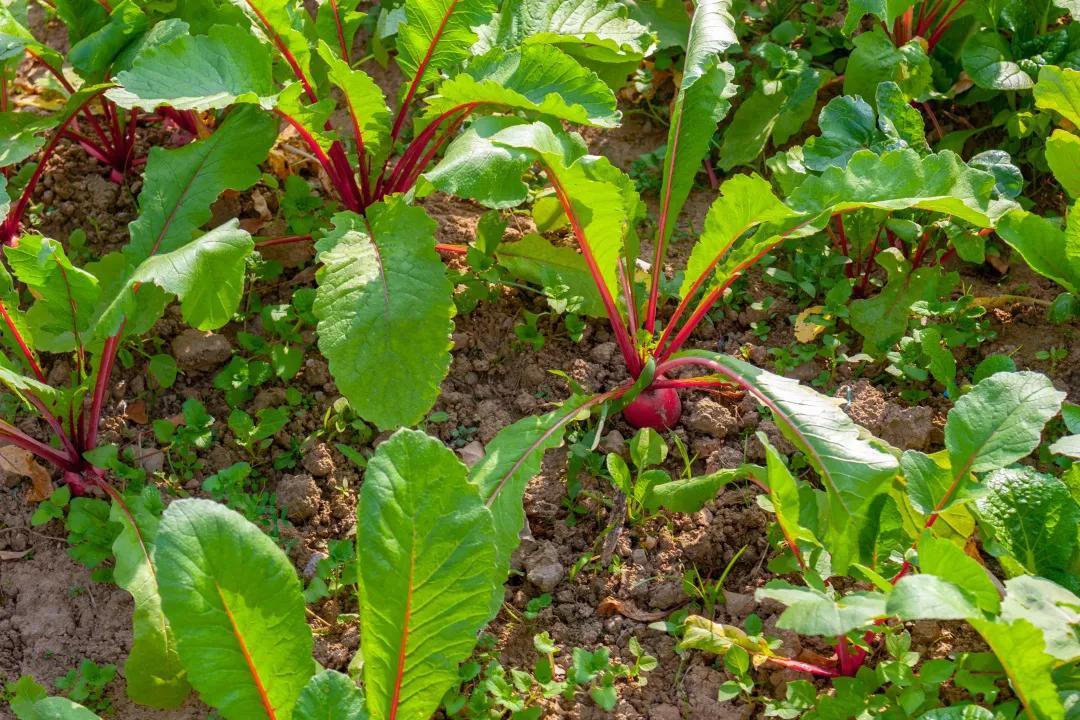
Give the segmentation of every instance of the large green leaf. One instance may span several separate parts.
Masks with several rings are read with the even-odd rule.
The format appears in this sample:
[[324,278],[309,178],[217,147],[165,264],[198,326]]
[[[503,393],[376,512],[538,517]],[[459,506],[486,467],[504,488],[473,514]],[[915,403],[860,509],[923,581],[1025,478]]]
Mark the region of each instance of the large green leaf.
[[56,125],[54,118],[29,112],[8,111],[0,113],[0,167],[6,167],[20,162],[32,156],[44,145],[45,139],[41,132]]
[[[519,535],[526,521],[522,503],[527,483],[538,473],[546,451],[562,444],[566,424],[576,416],[585,398],[574,396],[558,409],[542,416],[526,417],[503,429],[486,445],[484,457],[470,470],[470,481],[478,487],[485,505],[492,511],[495,536],[494,540],[495,562],[500,578],[504,578],[509,571],[511,555],[519,542]],[[492,590],[490,613],[493,618],[502,605],[503,591],[500,581]]]
[[397,32],[397,62],[404,75],[421,85],[437,78],[440,72],[447,70],[471,57],[471,48],[478,38],[474,28],[484,25],[496,8],[495,0],[407,0],[404,6],[406,19]]
[[614,90],[619,90],[652,46],[652,40],[647,28],[630,17],[625,4],[617,0],[524,0],[512,4],[499,16],[499,30],[495,42],[504,47],[535,44],[560,49],[596,72]]
[[490,208],[502,209],[517,206],[528,198],[528,186],[522,181],[522,174],[534,163],[531,154],[519,149],[496,144],[493,140],[501,131],[520,122],[514,117],[479,117],[463,132],[449,144],[441,161],[423,176],[436,188],[445,193],[474,200]]
[[966,41],[961,52],[961,58],[964,69],[975,84],[982,88],[1012,91],[1030,89],[1035,85],[1034,80],[1013,57],[1011,48],[1006,40],[997,30],[985,29],[978,32]]
[[954,216],[984,228],[992,224],[990,199],[995,185],[994,175],[968,167],[956,153],[945,151],[923,157],[914,150],[906,148],[881,154],[863,149],[852,154],[845,167],[830,166],[820,175],[808,177],[792,194],[789,203],[794,209],[809,213],[829,211],[833,214],[861,208],[874,208],[893,211],[915,208]]
[[1059,129],[1053,132],[1046,142],[1046,159],[1055,177],[1065,190],[1074,198],[1080,197],[1080,136],[1068,133]]
[[113,8],[107,23],[72,46],[68,54],[68,59],[74,69],[85,79],[99,82],[105,79],[106,74],[118,56],[131,45],[135,44],[148,29],[149,19],[133,0],[124,0]]
[[887,598],[887,614],[899,616],[903,620],[933,619],[938,620],[964,620],[982,617],[973,595],[946,579],[930,574],[904,575]]
[[571,247],[556,246],[542,236],[530,234],[516,242],[500,244],[496,251],[496,256],[500,264],[515,276],[544,288],[566,287],[566,297],[576,297],[582,300],[577,312],[596,317],[603,317],[605,311],[594,282],[583,257]]
[[37,349],[58,352],[74,350],[93,321],[93,307],[100,293],[97,280],[93,275],[73,265],[67,257],[60,243],[37,235],[23,235],[17,245],[5,247],[4,253],[14,277],[27,286],[36,299],[22,318],[30,331]]
[[1077,545],[1077,527],[1080,522],[1080,508],[1070,495],[1067,486],[1058,479],[1026,467],[1017,467],[995,471],[986,478],[986,494],[976,502],[979,518],[991,529],[990,550],[1003,559],[1006,569],[1022,568],[1028,572],[1046,577],[1075,590],[1080,588],[1080,581],[1069,571]]
[[367,720],[368,716],[363,694],[350,677],[332,670],[323,670],[311,678],[300,694],[293,713],[294,720]]
[[797,214],[775,197],[769,183],[757,174],[747,175],[737,175],[724,182],[720,189],[721,195],[711,206],[705,220],[704,230],[689,257],[680,293],[684,297],[694,289],[700,278],[711,274],[711,280],[701,284],[708,291],[714,283],[726,280],[715,273],[716,267],[722,257],[751,229],[766,223],[780,222]]
[[1028,620],[1021,618],[1011,622],[980,620],[969,621],[982,636],[1001,664],[1013,690],[1024,706],[1026,716],[1031,720],[1061,720],[1067,716],[1051,674],[1056,662],[1046,651],[1042,631]]
[[217,709],[226,720],[288,720],[299,695],[315,671],[312,636],[305,618],[305,605],[298,579],[289,560],[270,538],[236,512],[214,502],[201,499],[185,499],[172,502],[161,519],[154,554],[163,609],[176,639],[179,653],[190,682],[205,703]]
[[580,137],[554,132],[546,123],[509,126],[491,137],[491,142],[511,148],[531,152],[540,164],[559,197],[567,203],[572,214],[571,225],[581,230],[582,237],[576,235],[586,260],[591,256],[610,296],[618,297],[620,292],[617,269],[631,225],[630,216],[636,209],[627,209],[623,183],[612,182],[616,170],[606,158],[586,155]]
[[436,94],[427,98],[426,121],[465,104],[479,103],[482,109],[529,111],[576,123],[610,127],[617,125],[620,116],[613,93],[596,75],[556,48],[537,45],[529,45],[515,50],[493,49],[469,64],[465,71],[440,85]]
[[1063,230],[1051,221],[1024,210],[1013,210],[1002,217],[998,225],[997,233],[1004,241],[1021,254],[1029,266],[1038,273],[1055,281],[1073,293],[1080,293],[1080,200],[1070,209],[1067,227]]
[[773,580],[754,594],[757,599],[767,598],[783,603],[789,607],[777,619],[777,627],[792,630],[802,634],[835,637],[869,626],[875,619],[885,616],[887,596],[876,592],[854,592],[843,595],[807,587],[796,586],[781,580]]
[[720,57],[736,40],[733,20],[730,14],[730,0],[705,0],[696,4],[690,30],[683,73],[672,109],[663,165],[660,214],[664,231],[657,241],[661,249],[669,239],[706,154],[717,124],[730,108],[729,98],[737,91],[731,81],[735,72],[730,65],[720,61]]
[[318,319],[319,348],[326,357],[337,386],[360,415],[384,429],[417,423],[433,405],[450,364],[452,321],[455,309],[445,269],[434,247],[435,224],[420,207],[407,205],[399,196],[369,207],[366,218],[347,212],[334,216],[335,229],[319,243],[321,267],[313,312]]
[[1000,608],[1000,599],[998,591],[985,567],[966,553],[962,548],[950,540],[932,536],[929,532],[925,532],[919,541],[918,548],[919,571],[948,580],[970,594],[979,608],[984,611],[996,614]]
[[336,57],[328,45],[322,43],[319,50],[320,55],[328,67],[328,79],[340,90],[342,99],[350,117],[353,133],[360,136],[365,154],[372,168],[380,168],[390,149],[390,113],[382,91],[370,76],[360,70],[350,68],[346,62]]
[[1075,126],[1080,127],[1080,71],[1048,65],[1040,69],[1038,80],[1033,92],[1034,98],[1038,107],[1056,111]]
[[111,547],[116,560],[112,576],[117,585],[130,593],[134,601],[132,620],[133,641],[124,668],[128,696],[138,703],[159,708],[174,708],[182,704],[190,691],[172,633],[162,609],[156,573],[152,563],[153,544],[157,535],[159,520],[149,507],[157,495],[146,494],[127,502],[123,507],[114,500],[109,519],[123,528]]
[[187,323],[201,330],[217,329],[231,320],[240,302],[243,292],[247,258],[254,246],[251,236],[239,227],[238,221],[234,219],[175,250],[147,258],[135,271],[132,277],[133,283],[152,283],[181,299],[181,314]]
[[107,91],[107,96],[121,107],[139,107],[150,111],[162,104],[181,109],[205,110],[223,108],[238,102],[268,103],[275,90],[271,73],[272,57],[267,47],[252,35],[222,26],[210,28],[209,35],[184,35],[147,50],[138,56],[130,69],[119,72],[115,79],[120,86]]
[[308,38],[308,29],[311,19],[306,7],[291,0],[230,0],[233,4],[239,7],[248,17],[258,33],[267,39],[284,61],[287,68],[286,72],[298,79],[302,76],[308,84],[313,84],[311,61],[311,44]]
[[259,164],[266,156],[276,137],[276,121],[254,107],[238,107],[231,112],[223,124],[208,138],[178,149],[152,148],[144,177],[144,186],[139,198],[140,216],[129,225],[131,241],[124,251],[135,265],[158,252],[165,253],[178,249],[192,240],[198,229],[211,219],[211,205],[224,190],[245,190],[260,178]]
[[999,372],[983,380],[970,392],[958,400],[948,416],[945,428],[945,443],[953,470],[957,473],[975,472],[980,473],[1006,467],[1029,454],[1038,446],[1044,426],[1060,409],[1065,393],[1056,390],[1050,380],[1041,373],[1025,372]]
[[833,556],[833,563],[838,572],[843,572],[857,551],[855,542],[865,508],[896,474],[898,464],[895,458],[864,439],[865,433],[839,409],[839,401],[825,396],[791,379],[772,374],[730,356],[704,351],[688,351],[671,356],[673,361],[682,357],[709,360],[711,370],[740,386],[771,411],[777,425],[783,433],[807,458],[811,465],[819,474],[828,492],[830,511],[829,537],[826,544]]
[[860,96],[868,102],[876,102],[878,84],[884,82],[895,82],[907,97],[917,100],[924,100],[932,90],[932,71],[930,61],[922,43],[917,39],[897,47],[880,27],[874,27],[871,31],[860,34],[854,40],[855,47],[848,59],[844,77],[844,95]]
[[1008,622],[1023,618],[1040,628],[1044,637],[1047,653],[1061,661],[1070,662],[1080,659],[1080,637],[1075,630],[1080,624],[1080,598],[1059,585],[1044,578],[1026,575],[1010,579],[1005,582],[1006,596],[1001,609],[1001,619]]
[[18,720],[101,720],[100,716],[81,705],[63,697],[54,696],[40,699],[31,703],[12,703],[12,708]]
[[505,572],[496,568],[494,522],[475,484],[469,482],[466,468],[449,448],[420,432],[402,429],[380,445],[369,462],[360,494],[357,531],[364,686],[368,708],[373,718],[427,719],[434,713],[446,691],[458,682],[458,665],[470,656],[480,629],[489,619],[492,588],[505,582]]

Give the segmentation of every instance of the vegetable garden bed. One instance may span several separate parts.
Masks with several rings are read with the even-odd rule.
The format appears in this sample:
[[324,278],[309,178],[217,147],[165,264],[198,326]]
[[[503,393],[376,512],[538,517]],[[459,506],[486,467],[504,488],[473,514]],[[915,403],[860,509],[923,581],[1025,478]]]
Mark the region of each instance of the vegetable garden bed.
[[1069,1],[993,4],[965,0],[891,5],[572,0],[304,4],[262,0],[108,4],[62,0],[0,8],[2,205],[0,487],[0,718],[470,718],[1071,718],[1080,704],[1080,434],[1079,182],[1080,40]]

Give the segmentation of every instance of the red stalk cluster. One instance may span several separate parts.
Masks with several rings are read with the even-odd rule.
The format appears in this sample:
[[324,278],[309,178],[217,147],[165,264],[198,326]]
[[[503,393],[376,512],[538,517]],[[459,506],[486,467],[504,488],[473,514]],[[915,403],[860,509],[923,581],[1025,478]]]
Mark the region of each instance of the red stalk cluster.
[[925,0],[918,4],[918,11],[916,15],[914,5],[894,21],[892,29],[884,28],[898,48],[917,37],[925,38],[928,52],[933,50],[950,26],[955,15],[964,5],[967,0]]

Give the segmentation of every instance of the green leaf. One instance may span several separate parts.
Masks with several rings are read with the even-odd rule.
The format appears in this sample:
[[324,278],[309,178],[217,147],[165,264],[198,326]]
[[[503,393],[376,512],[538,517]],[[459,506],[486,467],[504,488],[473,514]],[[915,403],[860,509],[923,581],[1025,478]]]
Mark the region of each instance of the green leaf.
[[887,281],[881,291],[873,297],[852,302],[850,308],[850,320],[852,327],[864,337],[864,351],[879,357],[889,350],[907,331],[911,317],[910,308],[917,301],[934,301],[945,296],[958,281],[958,273],[946,273],[939,267],[922,267],[913,271],[911,263],[898,248],[887,248],[876,255],[876,261],[886,271]]
[[855,551],[855,541],[862,514],[869,503],[896,474],[898,464],[895,458],[864,439],[865,433],[840,410],[838,400],[824,396],[794,380],[772,374],[729,356],[705,351],[688,351],[673,355],[672,359],[693,357],[711,361],[710,369],[737,384],[770,410],[781,432],[804,454],[811,465],[819,474],[828,492],[831,522],[828,545],[838,572],[842,572]]
[[191,684],[205,703],[218,709],[225,720],[251,720],[262,717],[289,720],[297,698],[316,669],[311,656],[313,643],[300,586],[291,562],[267,535],[234,511],[205,499],[185,499],[171,502],[160,523],[154,556],[163,609],[177,641],[179,654]]
[[493,42],[504,48],[535,45],[557,49],[571,56],[582,65],[596,72],[614,90],[619,90],[653,45],[648,29],[629,16],[626,5],[618,0],[524,0],[511,4],[498,18],[500,28]]
[[684,298],[694,290],[700,278],[708,278],[701,286],[707,292],[727,279],[717,271],[717,266],[727,253],[736,254],[733,248],[750,230],[764,224],[778,223],[796,215],[793,211],[776,198],[768,181],[755,174],[747,175],[737,175],[724,182],[720,189],[721,196],[712,204],[706,217],[703,231],[688,259],[680,294]]
[[876,136],[875,111],[862,97],[840,96],[833,99],[822,109],[818,119],[821,134],[807,139],[803,149],[803,160],[807,168],[820,172],[831,166],[845,167],[857,150],[868,149],[875,145]]
[[985,29],[976,33],[965,42],[961,51],[961,61],[964,69],[977,86],[988,89],[1013,91],[1031,89],[1035,84],[1033,78],[1013,59],[1012,52],[1005,38],[997,30]]
[[1074,294],[1080,292],[1080,202],[1076,202],[1069,212],[1069,222],[1065,231],[1050,221],[1024,210],[1013,210],[1002,217],[996,230],[999,237],[1022,255],[1026,263],[1036,272],[1058,283]]
[[308,38],[311,18],[307,9],[290,0],[231,0],[232,4],[240,8],[250,20],[254,30],[254,34],[265,37],[276,49],[276,54],[289,67],[286,71],[292,77],[298,70],[309,83],[313,83],[311,65],[311,44]]
[[569,247],[556,246],[544,237],[529,233],[518,242],[500,244],[496,252],[497,259],[512,275],[545,288],[567,287],[567,296],[582,298],[579,312],[594,317],[605,317],[605,310],[587,265],[582,255]]
[[915,208],[954,216],[981,227],[992,225],[990,199],[995,186],[994,176],[984,171],[971,168],[955,153],[944,151],[922,157],[914,150],[906,148],[879,154],[864,149],[853,153],[844,167],[829,166],[820,176],[809,176],[792,194],[788,204],[796,210],[808,213],[829,211],[833,214],[861,208],[874,208],[893,211]]
[[322,43],[319,49],[320,56],[328,66],[328,78],[341,92],[342,99],[352,121],[354,134],[359,133],[363,143],[364,151],[371,168],[380,168],[390,149],[390,112],[382,91],[370,76],[360,70],[350,68],[348,64],[335,56],[329,45]]
[[844,36],[850,36],[858,27],[861,21],[866,15],[871,14],[889,26],[913,3],[909,0],[850,0],[847,4],[847,11],[842,30]]
[[759,601],[764,598],[775,600],[788,606],[777,621],[777,627],[796,631],[801,634],[837,637],[865,627],[886,614],[886,596],[877,592],[853,592],[839,597],[813,588],[796,586],[781,580],[772,580],[763,588],[756,591],[755,596]]
[[678,0],[626,0],[631,9],[631,15],[653,31],[658,37],[659,49],[674,48],[686,48],[691,20],[684,3]]
[[397,62],[403,74],[418,86],[434,80],[439,74],[470,58],[471,48],[478,38],[474,29],[484,25],[496,8],[494,0],[408,0],[405,4],[405,21],[397,30]]
[[458,665],[470,656],[479,631],[488,620],[493,585],[501,585],[506,576],[496,566],[494,521],[476,486],[468,481],[467,470],[450,449],[420,432],[402,429],[378,447],[368,465],[358,504],[357,542],[360,554],[359,580],[364,662],[363,671],[366,699],[372,717],[428,718],[436,711],[445,692],[458,682]]
[[124,0],[113,8],[107,23],[72,46],[68,54],[68,59],[72,66],[83,78],[98,82],[104,80],[107,73],[119,55],[130,46],[136,43],[148,28],[149,21],[146,15],[133,0]]
[[146,495],[129,500],[123,507],[114,498],[109,519],[123,528],[111,547],[116,560],[112,576],[116,584],[131,594],[134,601],[134,610],[132,615],[133,641],[124,668],[128,697],[141,704],[163,709],[179,707],[190,693],[191,689],[186,679],[173,635],[162,609],[157,579],[151,556],[160,521],[148,507]]
[[767,467],[768,497],[784,537],[791,547],[792,552],[797,554],[801,551],[797,543],[801,539],[817,542],[812,534],[800,525],[800,503],[798,487],[790,471],[777,451],[760,430],[756,437],[765,449]]
[[399,196],[369,207],[366,218],[345,212],[334,216],[334,230],[319,243],[321,263],[313,312],[318,319],[319,347],[327,359],[338,388],[360,415],[383,429],[418,423],[433,405],[450,364],[452,320],[455,310],[445,268],[434,247],[435,224],[420,207],[407,205]]
[[511,126],[491,137],[492,142],[509,147],[532,152],[560,196],[566,199],[574,216],[572,224],[580,228],[584,237],[584,252],[591,253],[611,297],[618,297],[620,292],[617,276],[617,267],[630,228],[631,212],[623,191],[625,185],[611,181],[618,175],[620,180],[625,177],[606,158],[586,155],[580,137],[555,132],[546,124],[538,122],[525,125]]
[[91,274],[72,265],[58,242],[36,235],[22,235],[17,245],[4,247],[4,254],[15,278],[24,283],[35,297],[34,303],[25,314],[23,319],[29,328],[37,349],[53,352],[71,351],[80,345],[80,340],[94,321],[93,311],[100,292],[97,279]]
[[961,620],[978,618],[982,616],[972,595],[949,581],[930,574],[907,575],[900,579],[888,597],[887,610],[888,615],[896,615],[905,620],[933,619],[940,620]]
[[24,400],[29,395],[35,396],[55,417],[65,417],[68,413],[68,408],[72,406],[74,397],[78,397],[78,390],[74,394],[67,389],[54,387],[0,365],[0,383],[6,387],[19,398]]
[[1046,375],[1026,372],[998,373],[986,379],[958,401],[948,415],[945,427],[945,443],[954,473],[985,472],[1005,467],[1026,456],[1038,446],[1043,427],[1060,409],[1065,394],[1056,390]]
[[359,10],[360,0],[347,0],[343,3],[335,2],[320,2],[315,21],[316,34],[319,40],[334,48],[336,56],[348,64],[352,61],[351,52],[356,35],[368,14]]
[[36,701],[31,704],[20,704],[17,710],[14,702],[12,708],[18,720],[102,720],[99,716],[83,706],[63,697],[48,697]]
[[183,35],[147,50],[136,58],[130,69],[119,72],[115,78],[119,86],[108,91],[106,96],[122,107],[137,107],[151,111],[162,104],[183,110],[204,110],[224,108],[236,103],[269,103],[269,99],[276,91],[271,72],[271,56],[267,47],[252,35],[224,26],[213,26],[207,35]]
[[1033,94],[1036,104],[1039,108],[1053,110],[1060,114],[1075,126],[1080,127],[1080,71],[1069,68],[1062,68],[1052,65],[1045,65],[1040,70]]
[[1064,662],[1071,662],[1080,657],[1080,639],[1075,631],[1080,624],[1080,598],[1059,585],[1044,578],[1024,575],[1005,581],[1006,594],[1001,610],[1001,621],[1010,622],[1023,618],[1038,627],[1042,632],[1048,654]]
[[519,123],[519,119],[507,117],[477,117],[470,126],[450,143],[441,161],[422,176],[437,189],[447,194],[474,200],[488,207],[498,209],[514,207],[524,202],[528,196],[528,189],[521,176],[533,163],[533,158],[525,151],[495,143],[492,139],[503,130]]
[[556,48],[538,45],[527,45],[517,50],[493,49],[471,62],[464,72],[441,84],[436,95],[428,97],[424,123],[455,108],[472,103],[481,103],[482,109],[522,110],[576,123],[608,127],[616,126],[620,118],[613,93],[596,75]]
[[926,531],[918,543],[918,561],[920,571],[952,582],[970,595],[981,610],[995,614],[999,611],[1001,603],[998,591],[986,569],[978,562],[966,554],[963,549],[950,540],[934,536]]
[[549,450],[560,446],[563,441],[565,425],[577,416],[584,398],[576,396],[565,402],[561,408],[541,416],[526,417],[499,431],[486,447],[484,457],[471,468],[469,476],[470,482],[478,487],[484,503],[492,511],[495,534],[494,545],[498,584],[492,591],[490,606],[490,617],[494,617],[502,605],[504,593],[500,582],[509,572],[511,554],[518,547],[521,532],[526,520],[522,503],[527,484],[540,470],[544,455]]
[[679,649],[693,649],[724,656],[733,648],[740,648],[755,657],[772,657],[777,655],[764,637],[751,637],[738,627],[716,623],[700,616],[689,616],[683,621],[682,628],[684,632],[679,645]]
[[323,670],[311,678],[300,694],[293,712],[293,720],[367,720],[368,716],[363,694],[350,677],[332,670]]
[[1068,133],[1056,129],[1046,141],[1045,157],[1055,177],[1065,190],[1074,198],[1080,197],[1080,136]]
[[224,190],[245,190],[260,178],[259,164],[265,158],[277,135],[274,119],[253,107],[239,107],[231,111],[223,124],[209,137],[181,148],[168,150],[156,146],[151,151],[139,199],[140,215],[130,226],[131,241],[124,251],[136,266],[152,254],[170,252],[186,245],[211,218],[211,205]]
[[743,478],[747,473],[741,468],[736,469],[723,469],[709,474],[657,484],[651,488],[645,502],[646,509],[651,512],[663,507],[669,511],[688,514],[700,511],[704,505],[715,498],[720,489],[733,482]]
[[918,451],[906,450],[900,458],[901,470],[908,487],[908,497],[912,505],[919,513],[928,516],[936,511],[943,512],[957,503],[967,499],[975,488],[974,478],[968,473],[956,479],[949,464],[947,452],[940,452],[928,455]]
[[924,100],[932,90],[932,71],[929,58],[921,42],[917,38],[899,47],[879,27],[874,27],[871,31],[860,34],[854,40],[854,49],[849,56],[844,78],[844,94],[859,96],[868,101],[876,101],[878,83],[890,81],[896,83],[906,96],[914,100]]
[[8,111],[0,113],[0,167],[5,167],[19,163],[34,155],[46,142],[42,132],[56,126],[56,120],[52,117],[29,112]]
[[1073,589],[1080,587],[1075,576],[1070,573],[1070,563],[1077,545],[1077,526],[1080,522],[1080,507],[1072,498],[1066,485],[1058,479],[1025,466],[994,471],[986,480],[986,494],[975,503],[979,517],[992,532],[990,550],[994,555],[1011,559],[1031,573],[1041,575]]
[[146,259],[135,271],[132,277],[133,283],[152,283],[181,299],[181,312],[185,322],[201,330],[211,330],[221,327],[231,320],[238,307],[243,294],[247,258],[255,245],[247,232],[239,228],[239,221],[234,219],[191,242],[171,252],[160,253]]
[[732,83],[734,71],[730,64],[720,62],[720,55],[737,41],[734,31],[734,22],[730,13],[730,0],[704,0],[696,4],[689,35],[683,73],[670,114],[670,124],[664,157],[661,193],[659,246],[665,245],[674,229],[676,220],[683,208],[717,125],[730,108],[729,98],[735,94],[736,88]]
[[1011,622],[976,620],[970,621],[993,651],[1009,679],[1011,687],[1026,709],[1028,716],[1036,720],[1059,720],[1067,716],[1050,673],[1056,664],[1052,656],[1046,653],[1042,633],[1036,626],[1024,619],[1018,619]]
[[878,112],[878,127],[889,138],[899,140],[905,145],[923,154],[929,152],[922,116],[910,103],[907,96],[895,82],[881,82],[876,89],[876,104]]

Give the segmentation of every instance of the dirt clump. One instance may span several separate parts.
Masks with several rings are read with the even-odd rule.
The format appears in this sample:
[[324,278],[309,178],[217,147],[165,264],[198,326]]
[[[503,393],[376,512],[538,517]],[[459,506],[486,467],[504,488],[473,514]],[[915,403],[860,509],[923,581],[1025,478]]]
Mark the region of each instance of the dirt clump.
[[233,352],[232,345],[226,337],[220,334],[190,328],[185,330],[175,337],[172,342],[172,350],[177,362],[181,369],[189,371],[208,371],[215,370],[229,360]]

